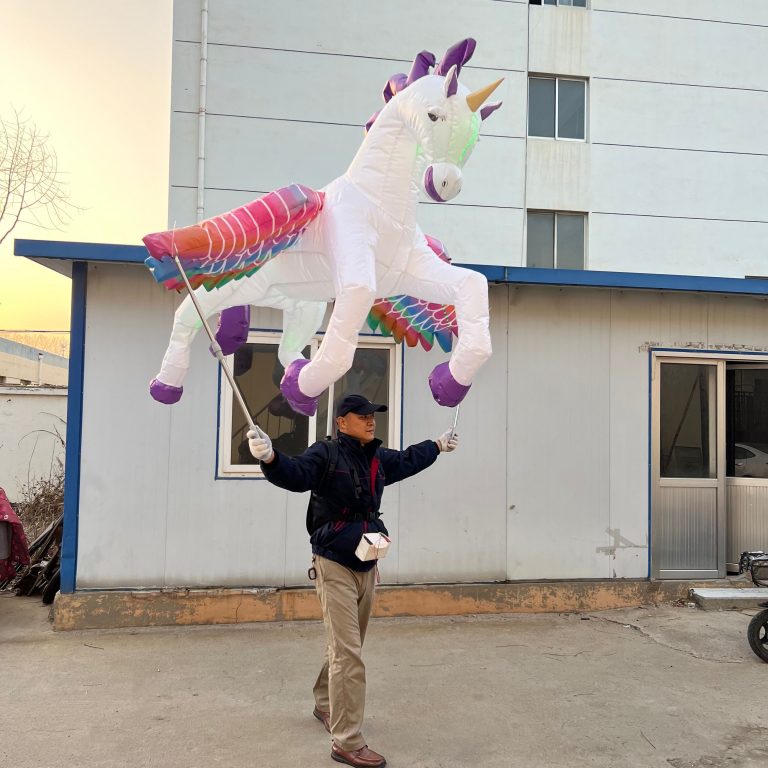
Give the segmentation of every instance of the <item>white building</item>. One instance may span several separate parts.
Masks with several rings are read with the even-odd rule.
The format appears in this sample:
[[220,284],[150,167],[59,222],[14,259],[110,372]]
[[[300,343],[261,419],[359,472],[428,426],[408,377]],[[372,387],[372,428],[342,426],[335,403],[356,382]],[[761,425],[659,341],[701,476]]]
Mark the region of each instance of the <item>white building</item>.
[[67,382],[68,362],[67,358],[9,339],[0,337],[0,384],[11,385],[66,386]]
[[[395,545],[381,572],[384,584],[721,577],[743,549],[768,548],[768,283],[768,206],[768,152],[763,136],[768,117],[768,4],[673,0],[660,7],[646,0],[593,0],[587,3],[459,2],[389,3],[386,8],[356,2],[255,4],[242,0],[179,1],[175,3],[169,224],[180,226],[220,213],[293,181],[319,188],[344,171],[362,138],[361,126],[380,105],[381,87],[425,48],[438,54],[463,37],[477,38],[477,51],[460,76],[473,89],[503,75],[503,107],[484,125],[480,143],[465,170],[464,190],[451,205],[422,204],[421,226],[445,243],[454,261],[481,270],[491,281],[493,354],[461,408],[461,450],[441,458],[429,472],[387,490],[383,508]],[[72,273],[74,284],[65,549],[63,592],[189,586],[307,585],[308,558],[304,516],[307,499],[269,486],[240,452],[244,426],[203,339],[197,338],[183,400],[171,408],[152,403],[145,390],[162,357],[177,299],[163,293],[144,268],[142,248],[17,241],[17,252]],[[343,383],[391,405],[381,436],[396,447],[441,433],[453,416],[431,400],[425,379],[443,353],[398,348],[388,339],[366,335],[353,374]],[[267,417],[273,396],[280,313],[263,310],[253,313],[251,344],[233,360],[251,408],[288,450],[299,450],[325,433],[323,408],[317,419]]]

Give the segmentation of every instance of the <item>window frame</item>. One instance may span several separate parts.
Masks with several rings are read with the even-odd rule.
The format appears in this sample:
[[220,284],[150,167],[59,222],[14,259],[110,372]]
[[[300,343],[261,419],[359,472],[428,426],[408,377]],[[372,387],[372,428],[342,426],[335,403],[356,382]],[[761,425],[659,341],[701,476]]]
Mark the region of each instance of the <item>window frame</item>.
[[561,0],[557,0],[553,3],[547,2],[544,0],[539,0],[539,2],[532,2],[529,0],[529,5],[537,5],[543,7],[575,7],[582,8],[586,10],[590,7],[589,4],[590,0],[585,0],[585,5],[583,6],[565,5]]
[[[527,138],[531,138],[549,141],[561,141],[579,143],[588,143],[589,116],[588,103],[589,79],[572,76],[547,75],[539,73],[535,74],[529,73],[528,80],[529,84],[527,126]],[[584,138],[559,137],[559,84],[561,80],[584,83]],[[541,136],[530,133],[530,83],[531,79],[548,80],[555,80],[554,108],[554,136]]]
[[589,217],[588,212],[540,209],[526,209],[525,226],[525,268],[549,269],[548,267],[531,267],[528,263],[528,214],[554,214],[553,251],[553,266],[551,269],[567,269],[558,266],[557,262],[558,250],[558,216],[581,216],[584,222],[583,235],[583,261],[581,270],[575,269],[568,270],[576,272],[588,270],[588,225]]
[[[231,385],[219,366],[218,377],[218,418],[216,468],[216,479],[265,479],[259,464],[233,464],[230,451],[232,439],[231,433],[233,412],[240,408],[234,397]],[[402,344],[396,343],[394,339],[377,334],[361,334],[357,348],[387,348],[389,352],[389,379],[388,383],[389,397],[389,422],[387,445],[400,450],[402,439],[401,428],[403,355]],[[246,343],[273,345],[277,353],[282,331],[251,329]],[[317,414],[309,418],[307,447],[316,442],[317,428]],[[320,332],[309,341],[310,359],[316,355],[324,334]],[[234,355],[224,358],[231,369]]]

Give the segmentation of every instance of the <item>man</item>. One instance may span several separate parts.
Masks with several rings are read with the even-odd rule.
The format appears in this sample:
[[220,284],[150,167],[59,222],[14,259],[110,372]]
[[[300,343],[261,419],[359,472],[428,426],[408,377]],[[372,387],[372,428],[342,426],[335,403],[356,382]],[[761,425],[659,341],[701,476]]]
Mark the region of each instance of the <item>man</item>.
[[322,722],[333,738],[331,757],[338,762],[365,768],[381,768],[387,763],[383,756],[369,749],[362,734],[366,681],[361,652],[372,607],[377,560],[360,560],[355,553],[363,533],[376,532],[388,535],[379,512],[383,487],[414,475],[433,464],[439,453],[454,451],[459,437],[450,430],[435,440],[427,440],[400,451],[383,448],[375,435],[375,413],[386,411],[388,406],[372,403],[359,394],[345,396],[337,408],[336,424],[338,436],[334,442],[317,442],[299,456],[291,457],[273,450],[270,438],[259,428],[248,432],[250,452],[260,461],[265,477],[278,487],[297,492],[312,491],[307,521],[313,555],[310,575],[316,578],[316,590],[321,604],[327,639],[326,659],[313,689],[315,701],[314,716]]

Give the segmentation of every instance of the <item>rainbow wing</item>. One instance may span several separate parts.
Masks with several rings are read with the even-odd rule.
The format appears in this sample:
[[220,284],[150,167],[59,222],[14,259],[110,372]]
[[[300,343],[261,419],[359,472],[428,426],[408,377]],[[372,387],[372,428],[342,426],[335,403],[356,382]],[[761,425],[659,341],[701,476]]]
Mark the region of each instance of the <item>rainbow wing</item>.
[[279,252],[295,244],[311,221],[321,212],[324,201],[324,194],[301,185],[294,184],[269,193],[254,201],[228,212],[184,228],[146,235],[143,240],[150,255],[145,262],[156,281],[163,284],[167,289],[181,291],[185,286],[173,257],[177,254],[193,288],[204,286],[208,291],[221,286],[232,280],[252,275]]
[[[379,330],[384,336],[393,336],[398,343],[404,340],[408,346],[413,347],[420,343],[425,350],[430,350],[436,340],[442,351],[451,352],[453,337],[458,335],[454,306],[432,303],[406,295],[400,295],[376,300],[367,318],[368,325],[374,331]],[[451,262],[441,242],[426,235],[427,244],[443,261]]]

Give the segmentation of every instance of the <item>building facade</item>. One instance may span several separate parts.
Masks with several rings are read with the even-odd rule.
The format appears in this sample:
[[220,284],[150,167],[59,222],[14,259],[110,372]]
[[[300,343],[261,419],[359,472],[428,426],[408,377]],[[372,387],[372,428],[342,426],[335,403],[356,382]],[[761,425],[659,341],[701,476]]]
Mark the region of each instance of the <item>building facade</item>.
[[11,385],[66,386],[68,363],[67,358],[8,339],[0,337],[0,384]]
[[[460,409],[461,450],[441,458],[429,472],[387,490],[383,510],[395,544],[381,571],[386,584],[571,579],[713,578],[724,575],[741,550],[768,548],[768,282],[768,156],[760,131],[768,119],[768,75],[760,63],[768,42],[768,7],[757,0],[732,5],[678,0],[663,5],[642,1],[422,3],[416,19],[411,4],[394,0],[383,14],[378,5],[342,0],[331,3],[255,4],[241,0],[175,2],[169,225],[181,226],[220,213],[293,181],[319,188],[345,171],[362,138],[362,125],[378,107],[382,85],[426,47],[438,55],[464,36],[478,39],[477,51],[460,76],[473,89],[501,76],[503,107],[486,122],[455,202],[420,205],[421,227],[444,242],[454,262],[482,271],[489,280],[494,353]],[[149,401],[145,386],[159,366],[178,299],[162,292],[141,265],[143,249],[17,242],[17,252],[72,272],[75,282],[73,346],[80,328],[81,351],[73,354],[75,373],[82,378],[76,480],[68,487],[70,524],[63,591],[184,586],[306,585],[308,557],[304,517],[307,499],[269,486],[244,450],[244,423],[202,337],[196,340],[183,400],[170,408]],[[454,416],[431,401],[426,375],[446,354],[407,348],[364,329],[354,367],[333,393],[355,388],[391,406],[379,436],[394,447],[442,433]],[[248,345],[231,360],[249,407],[283,450],[297,452],[327,432],[328,397],[312,420],[285,411],[278,398],[280,312],[256,310]],[[116,402],[129,417],[117,441],[110,428]]]

